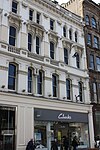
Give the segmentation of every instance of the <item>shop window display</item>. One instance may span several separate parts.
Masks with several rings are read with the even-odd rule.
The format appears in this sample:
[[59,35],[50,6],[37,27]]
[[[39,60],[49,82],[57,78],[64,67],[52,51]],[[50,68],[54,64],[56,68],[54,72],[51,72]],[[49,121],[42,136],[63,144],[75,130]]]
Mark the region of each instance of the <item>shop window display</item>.
[[[83,148],[88,148],[89,146],[89,141],[88,128],[88,124],[86,123],[74,123],[62,122],[46,122],[42,123],[42,121],[40,122],[39,120],[38,124],[35,124],[35,130],[34,128],[35,134],[35,142],[36,142],[38,146],[39,144],[43,146],[40,148],[46,148],[46,150],[49,146],[51,148],[55,140],[56,142],[57,140],[58,150],[64,150],[64,149],[66,150],[67,145],[64,145],[64,140],[66,140],[68,144],[68,149],[70,149],[74,146],[72,146],[72,142],[75,136],[77,137],[78,143],[77,147],[78,149]],[[50,124],[50,128],[46,127],[48,126],[48,123]],[[49,132],[48,130],[49,128]]]

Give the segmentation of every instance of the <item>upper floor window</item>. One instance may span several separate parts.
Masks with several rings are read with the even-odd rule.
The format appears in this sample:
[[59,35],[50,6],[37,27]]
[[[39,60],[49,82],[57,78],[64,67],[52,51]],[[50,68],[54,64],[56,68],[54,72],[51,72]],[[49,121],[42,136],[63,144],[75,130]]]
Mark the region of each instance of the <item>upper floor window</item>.
[[93,16],[92,19],[92,26],[93,28],[97,28],[96,21],[96,20]]
[[8,89],[12,90],[16,90],[16,81],[17,76],[16,72],[17,74],[16,65],[12,64],[9,64],[9,68],[8,77]]
[[79,84],[79,98],[82,103],[83,100],[83,83],[81,82],[77,83]]
[[32,47],[32,36],[29,32],[28,34],[28,49],[31,53]]
[[43,94],[43,72],[40,70],[39,69],[39,73],[37,77],[37,94],[43,95],[41,94]]
[[89,17],[90,16],[86,15],[86,25],[89,25],[90,23]]
[[37,35],[36,37],[36,53],[39,54],[40,54],[40,39]]
[[32,93],[32,69],[30,68],[28,68],[28,92],[31,93]]
[[58,78],[56,74],[53,74],[52,77],[52,84],[53,88],[52,86],[53,90],[53,97],[57,97],[58,95]]
[[76,53],[76,64],[77,68],[80,68],[80,58],[78,53]]
[[12,1],[12,11],[13,13],[17,13],[18,2],[14,1]]
[[68,51],[65,47],[64,49],[64,61],[67,65],[68,63]]
[[69,39],[72,40],[72,30],[70,28],[69,33]]
[[53,30],[54,30],[54,20],[50,19],[50,29]]
[[36,21],[39,25],[40,23],[40,13],[37,13]]
[[91,34],[88,33],[87,36],[87,44],[90,45],[91,45]]
[[69,79],[66,79],[66,91],[67,99],[70,100],[71,98],[71,84]]
[[9,36],[9,44],[13,46],[17,45],[16,44],[16,28],[15,28],[11,26],[10,25]]
[[75,33],[75,42],[79,41],[78,40],[78,36],[76,31]]
[[89,68],[94,70],[94,55],[90,54],[89,63]]
[[100,71],[100,57],[96,57],[96,67],[97,71]]
[[97,86],[96,82],[93,82],[92,85],[93,91],[92,96],[93,94],[93,98],[92,98],[94,102],[97,102]]
[[33,10],[29,9],[29,20],[31,20],[32,22],[33,18]]
[[63,36],[66,37],[66,27],[64,25],[63,30]]
[[98,48],[97,49],[99,48],[99,42],[98,37],[94,36],[94,48]]
[[54,58],[54,43],[52,42],[50,42],[50,56],[53,60]]

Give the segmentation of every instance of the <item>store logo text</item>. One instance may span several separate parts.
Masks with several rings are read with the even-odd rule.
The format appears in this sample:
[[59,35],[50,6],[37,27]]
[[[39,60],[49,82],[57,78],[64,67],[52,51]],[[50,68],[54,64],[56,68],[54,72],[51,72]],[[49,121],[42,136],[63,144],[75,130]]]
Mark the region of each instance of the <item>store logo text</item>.
[[71,117],[68,113],[67,117],[64,113],[60,113],[58,116],[58,119],[69,119],[70,121]]

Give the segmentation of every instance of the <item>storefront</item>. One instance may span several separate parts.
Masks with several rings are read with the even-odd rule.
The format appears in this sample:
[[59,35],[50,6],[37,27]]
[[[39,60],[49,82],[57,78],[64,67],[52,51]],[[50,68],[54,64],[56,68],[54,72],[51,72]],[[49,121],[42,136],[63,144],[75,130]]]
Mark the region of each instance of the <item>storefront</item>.
[[89,147],[89,139],[88,122],[88,115],[87,113],[73,112],[63,111],[55,110],[41,109],[35,108],[34,113],[34,120],[35,118],[34,127],[34,131],[35,143],[37,143],[37,148],[41,148],[46,149],[48,148],[50,150],[53,142],[56,138],[59,150],[62,149],[63,149],[63,137],[67,137],[69,141],[69,148],[73,147],[72,146],[72,143],[73,137],[77,136],[78,140],[79,140],[79,144],[78,148],[85,148]]
[[0,150],[15,150],[15,112],[16,108],[4,106],[0,106]]

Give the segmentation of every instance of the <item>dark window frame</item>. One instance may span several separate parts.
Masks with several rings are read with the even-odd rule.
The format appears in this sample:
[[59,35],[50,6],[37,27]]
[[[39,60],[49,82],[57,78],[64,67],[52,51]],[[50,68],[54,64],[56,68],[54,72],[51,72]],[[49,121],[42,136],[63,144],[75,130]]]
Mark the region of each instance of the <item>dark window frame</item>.
[[40,54],[40,37],[38,36],[36,36],[36,53],[39,54]]
[[83,102],[83,84],[80,80],[78,83],[79,87],[79,98],[80,102]]
[[96,20],[93,16],[92,18],[92,27],[96,29],[97,27]]
[[53,59],[54,59],[54,53],[55,49],[54,51],[55,47],[55,45],[51,40],[50,45],[50,58]]
[[92,54],[90,54],[89,59],[89,68],[93,70],[95,69],[94,59],[94,55]]
[[14,46],[16,46],[16,28],[12,26],[10,26],[9,31],[9,45]]
[[41,14],[38,12],[37,11],[36,19],[36,23],[39,24],[40,24],[40,18]]
[[58,76],[56,74],[52,74],[52,96],[54,97],[58,97]]
[[99,46],[99,38],[96,36],[95,35],[93,40],[94,42],[94,48],[97,48],[98,50]]
[[50,29],[53,30],[54,30],[54,20],[52,19],[50,19]]
[[66,79],[66,95],[68,100],[71,100],[71,80],[70,79]]
[[100,72],[100,57],[96,56],[96,70]]
[[37,77],[37,94],[42,95],[43,95],[43,71],[39,70],[39,73]]
[[90,20],[88,15],[86,15],[85,22],[86,20],[86,25],[90,25]]
[[28,93],[32,93],[33,87],[33,71],[29,66],[28,71]]
[[28,49],[31,53],[32,49],[32,36],[29,32],[28,34]]
[[63,36],[66,37],[66,26],[63,26]]
[[64,61],[68,66],[68,52],[67,48],[64,48]]
[[17,74],[17,66],[15,64],[11,63],[9,63],[8,77],[8,89],[12,90],[16,90],[16,86]]
[[29,20],[32,21],[33,21],[33,10],[31,9],[29,9]]
[[16,14],[17,14],[18,10],[18,2],[14,0],[12,2],[12,12]]

